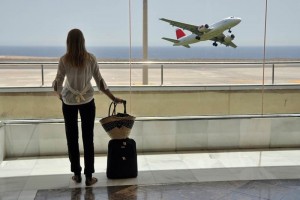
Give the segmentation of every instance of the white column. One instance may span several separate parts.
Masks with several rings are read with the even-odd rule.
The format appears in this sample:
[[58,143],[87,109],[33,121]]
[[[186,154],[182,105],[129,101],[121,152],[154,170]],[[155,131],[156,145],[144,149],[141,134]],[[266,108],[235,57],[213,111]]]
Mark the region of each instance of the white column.
[[[148,0],[143,0],[143,61],[148,61]],[[143,85],[148,85],[148,65],[143,65]]]

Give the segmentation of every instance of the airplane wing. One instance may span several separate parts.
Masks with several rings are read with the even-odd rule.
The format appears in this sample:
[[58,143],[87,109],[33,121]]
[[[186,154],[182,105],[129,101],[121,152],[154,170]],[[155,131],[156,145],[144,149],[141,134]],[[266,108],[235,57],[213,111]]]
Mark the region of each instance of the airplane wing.
[[[228,43],[228,46],[230,46],[234,48],[238,48],[237,47],[236,43],[235,45],[232,41]],[[225,45],[226,45],[226,44],[225,43]]]
[[230,46],[234,48],[237,48],[237,45],[232,42],[233,41],[228,42],[224,41],[225,36],[223,33],[218,36],[211,39],[210,40],[218,42],[226,46]]
[[163,18],[160,18],[160,20],[167,22],[171,25],[181,28],[185,30],[189,30],[189,31],[198,35],[200,35],[203,33],[199,32],[198,27],[198,26],[193,25],[184,23],[171,20]]

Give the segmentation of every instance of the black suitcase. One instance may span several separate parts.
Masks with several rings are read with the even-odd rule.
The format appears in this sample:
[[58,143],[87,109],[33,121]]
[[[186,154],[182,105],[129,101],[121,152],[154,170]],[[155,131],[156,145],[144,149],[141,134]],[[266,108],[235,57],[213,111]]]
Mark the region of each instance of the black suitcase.
[[112,179],[133,178],[137,177],[138,173],[137,163],[136,142],[132,139],[129,138],[125,139],[114,139],[110,140],[108,146],[107,167],[106,174],[108,178]]

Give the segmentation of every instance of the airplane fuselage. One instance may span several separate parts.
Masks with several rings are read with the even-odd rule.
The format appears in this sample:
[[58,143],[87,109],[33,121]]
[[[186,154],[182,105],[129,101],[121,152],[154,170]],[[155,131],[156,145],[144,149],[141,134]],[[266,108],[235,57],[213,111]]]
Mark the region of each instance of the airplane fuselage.
[[222,20],[209,26],[209,30],[206,32],[199,34],[194,34],[188,35],[184,37],[180,38],[178,43],[174,43],[174,46],[178,46],[192,44],[201,41],[211,40],[212,38],[216,37],[221,34],[226,30],[228,30],[235,26],[241,22],[241,19],[236,17],[230,17]]

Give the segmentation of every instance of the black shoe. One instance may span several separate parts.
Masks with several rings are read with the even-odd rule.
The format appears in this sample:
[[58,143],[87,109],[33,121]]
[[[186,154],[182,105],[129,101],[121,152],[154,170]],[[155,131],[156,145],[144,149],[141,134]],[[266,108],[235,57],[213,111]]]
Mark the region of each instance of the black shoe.
[[81,175],[74,175],[73,177],[72,175],[72,180],[77,183],[81,183],[82,180]]
[[87,185],[85,186],[90,186],[94,184],[98,181],[97,178],[93,177],[89,178],[86,178],[85,184]]

